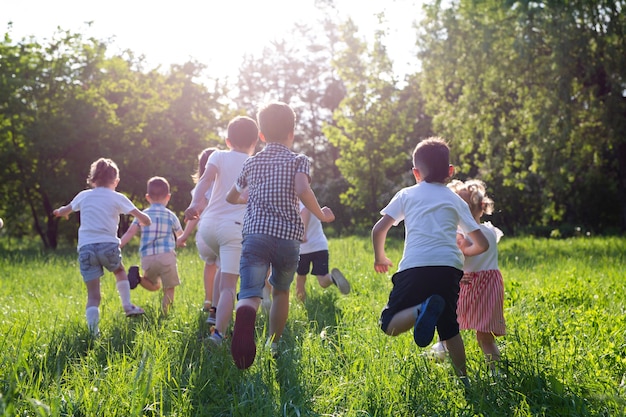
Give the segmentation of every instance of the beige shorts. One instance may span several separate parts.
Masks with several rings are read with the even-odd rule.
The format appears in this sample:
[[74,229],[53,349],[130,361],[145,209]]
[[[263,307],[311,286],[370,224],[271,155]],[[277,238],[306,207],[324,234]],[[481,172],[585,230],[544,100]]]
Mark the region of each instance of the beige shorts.
[[143,279],[146,279],[156,285],[161,281],[163,289],[172,288],[180,285],[180,282],[177,269],[176,252],[168,252],[166,253],[146,256],[141,259],[142,268],[144,272]]

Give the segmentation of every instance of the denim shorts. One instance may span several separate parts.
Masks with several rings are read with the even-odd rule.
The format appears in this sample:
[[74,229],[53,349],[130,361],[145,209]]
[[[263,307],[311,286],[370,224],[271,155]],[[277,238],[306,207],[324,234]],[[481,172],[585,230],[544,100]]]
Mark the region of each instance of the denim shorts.
[[85,283],[99,278],[104,275],[104,268],[111,272],[118,270],[122,264],[122,254],[118,243],[98,243],[83,245],[78,251],[78,258],[81,274]]
[[291,284],[298,265],[300,242],[296,240],[289,240],[277,238],[266,234],[250,234],[244,236],[240,264],[240,274],[241,278],[238,299],[243,299],[255,297],[262,297],[266,276],[271,264],[272,271],[269,282],[275,289],[285,291],[289,290]]

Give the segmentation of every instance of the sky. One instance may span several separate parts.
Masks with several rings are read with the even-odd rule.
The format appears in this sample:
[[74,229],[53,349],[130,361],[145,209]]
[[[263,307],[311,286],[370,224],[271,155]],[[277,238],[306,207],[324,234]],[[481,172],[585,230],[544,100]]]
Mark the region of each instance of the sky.
[[[178,0],[174,1],[136,0],[1,0],[0,27],[3,33],[8,32],[13,42],[32,36],[41,41],[51,38],[58,28],[80,33],[88,37],[111,41],[108,50],[115,52],[129,49],[137,55],[144,55],[149,66],[180,64],[194,59],[207,66],[207,71],[211,76],[236,78],[244,53],[259,56],[263,48],[273,40],[288,38],[290,30],[296,22],[315,24],[319,13],[314,6],[315,0]],[[381,12],[385,13],[388,28],[387,47],[396,72],[402,76],[416,66],[414,42],[416,35],[412,25],[419,16],[423,0],[334,0],[340,16],[350,16],[356,23],[363,37],[370,39],[375,31],[381,28],[376,15]]]

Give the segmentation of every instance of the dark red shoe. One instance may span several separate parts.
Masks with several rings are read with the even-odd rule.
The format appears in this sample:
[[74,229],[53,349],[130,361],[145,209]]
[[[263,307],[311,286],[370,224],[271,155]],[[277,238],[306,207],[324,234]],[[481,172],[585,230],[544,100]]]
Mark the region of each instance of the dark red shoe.
[[248,369],[253,363],[256,355],[255,332],[256,311],[253,307],[247,306],[237,308],[231,344],[231,354],[236,365],[240,369]]

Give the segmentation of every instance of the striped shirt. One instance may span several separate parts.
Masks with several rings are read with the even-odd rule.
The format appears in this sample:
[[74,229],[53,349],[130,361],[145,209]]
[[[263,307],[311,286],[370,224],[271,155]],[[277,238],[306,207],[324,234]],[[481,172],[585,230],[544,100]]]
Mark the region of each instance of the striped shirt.
[[[180,222],[174,213],[161,204],[151,204],[149,208],[142,211],[151,218],[152,222],[150,226],[141,226],[141,236],[139,252],[141,257],[175,251],[176,241],[174,233],[182,230]],[[138,224],[137,218],[132,223]]]
[[302,241],[304,234],[304,227],[300,214],[298,197],[295,191],[295,173],[303,173],[309,176],[310,165],[306,155],[294,153],[282,144],[269,142],[263,150],[245,161],[240,174],[235,184],[239,193],[248,187],[249,195],[244,218],[243,234],[263,234],[273,236],[281,239]]

